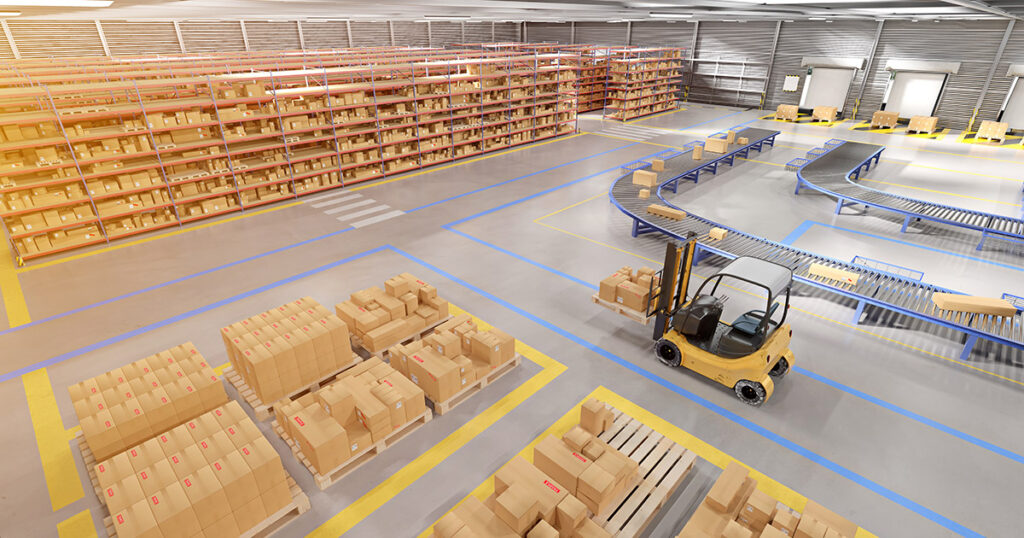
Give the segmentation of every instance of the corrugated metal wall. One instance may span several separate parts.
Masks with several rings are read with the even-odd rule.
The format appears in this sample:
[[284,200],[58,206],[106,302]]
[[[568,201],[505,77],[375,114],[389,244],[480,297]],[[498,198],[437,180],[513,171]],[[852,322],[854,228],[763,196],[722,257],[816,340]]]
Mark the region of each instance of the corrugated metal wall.
[[626,44],[627,36],[627,23],[585,22],[577,22],[575,25],[575,43],[581,43],[616,46],[621,46]]
[[303,38],[307,49],[333,49],[349,47],[349,40],[348,33],[345,21],[304,21],[302,25]]
[[568,45],[571,41],[571,27],[569,23],[526,23],[527,33],[526,37],[528,42],[556,42]]
[[7,23],[22,58],[35,58],[81,56],[101,56],[105,55],[96,25],[94,21],[49,21],[8,19]]
[[437,47],[441,47],[457,43],[463,42],[462,33],[462,24],[458,22],[444,21],[431,21],[430,25],[431,29],[431,46]]
[[519,23],[495,23],[495,41],[515,41],[519,40]]
[[[803,82],[807,69],[801,66],[802,58],[811,56],[834,57],[853,57],[862,58],[866,64],[873,43],[878,23],[871,21],[844,21],[840,23],[826,23],[807,21],[782,24],[764,108],[773,109],[780,104],[798,104],[803,84],[797,92],[783,92],[782,87],[786,75],[799,75]],[[851,113],[864,75],[864,70],[858,70],[853,81],[844,110]],[[765,45],[771,48],[771,40]]]
[[[694,27],[693,23],[678,21],[653,21],[649,22],[634,22],[632,26],[631,45],[680,47],[688,49],[691,47]],[[691,51],[687,50],[685,57],[689,57]]]
[[185,46],[186,52],[193,53],[202,52],[245,51],[245,46],[241,31],[241,27],[237,21],[180,21],[179,26]]
[[465,41],[472,43],[490,42],[494,40],[492,36],[492,23],[488,22],[465,22]]
[[386,46],[390,45],[390,34],[387,21],[351,21],[351,26],[353,42],[353,46]]
[[301,49],[298,25],[293,21],[246,21],[245,28],[250,50],[292,50]]
[[423,47],[428,46],[428,34],[426,22],[403,21],[393,21],[393,27],[396,45],[417,46]]
[[689,99],[694,101],[741,106],[758,106],[771,58],[771,46],[774,38],[776,23],[768,22],[729,23],[724,22],[701,22],[698,27],[696,51],[689,51],[694,61],[694,68],[688,79],[690,88]]
[[979,114],[979,119],[994,119],[1008,94],[1013,78],[1006,75],[1010,65],[1024,63],[1024,22],[1018,21],[1014,28],[1002,57],[997,65],[989,91],[986,96],[982,109],[987,115]]
[[103,21],[102,29],[112,56],[136,56],[156,54],[178,54],[182,52],[172,22],[139,22],[117,21]]

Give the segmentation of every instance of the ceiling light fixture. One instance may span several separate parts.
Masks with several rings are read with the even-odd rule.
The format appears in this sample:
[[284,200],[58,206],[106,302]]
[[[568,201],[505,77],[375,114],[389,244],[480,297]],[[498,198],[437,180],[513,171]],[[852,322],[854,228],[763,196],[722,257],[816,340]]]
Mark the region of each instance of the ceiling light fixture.
[[654,18],[668,18],[673,19],[692,18],[693,14],[676,13],[654,12],[649,12],[649,17]]
[[39,7],[109,7],[114,1],[111,0],[0,0],[0,6]]
[[462,19],[468,19],[471,17],[464,15],[424,15],[423,17],[426,19],[439,19],[443,20]]

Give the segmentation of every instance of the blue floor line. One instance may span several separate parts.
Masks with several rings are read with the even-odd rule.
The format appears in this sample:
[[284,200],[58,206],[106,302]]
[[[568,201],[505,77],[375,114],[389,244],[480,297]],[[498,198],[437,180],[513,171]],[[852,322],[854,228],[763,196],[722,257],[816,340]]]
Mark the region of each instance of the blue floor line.
[[639,142],[634,142],[585,157],[554,166],[515,178],[503,181],[489,186],[476,189],[441,200],[430,203],[411,209],[405,212],[410,213],[424,209],[443,203],[481,192],[540,174],[551,171],[596,157],[624,149],[641,143]]
[[908,246],[920,249],[965,259],[1012,270],[1019,271],[1024,271],[1024,267],[1021,267],[954,252],[942,249],[891,238],[867,232],[856,230],[812,220],[805,221],[790,233],[782,242],[786,244],[791,244],[795,241],[807,231],[815,225],[839,230]]
[[[642,368],[549,322],[427,262],[394,247],[390,247],[396,252],[462,286],[532,321],[565,338],[610,360],[651,381],[688,399],[709,410],[742,426],[791,451],[856,483],[861,486],[958,534],[971,537],[984,536],[891,490],[778,434]],[[652,354],[652,364],[655,360]]]

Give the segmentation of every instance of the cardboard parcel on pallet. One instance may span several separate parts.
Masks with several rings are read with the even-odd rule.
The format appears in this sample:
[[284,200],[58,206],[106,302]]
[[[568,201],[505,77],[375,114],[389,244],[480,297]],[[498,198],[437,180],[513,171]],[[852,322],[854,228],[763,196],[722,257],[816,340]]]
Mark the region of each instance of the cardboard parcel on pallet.
[[515,338],[495,328],[486,331],[480,330],[469,315],[461,314],[439,325],[432,334],[420,340],[391,348],[391,361],[396,369],[423,389],[429,399],[435,403],[447,401],[465,387],[515,358]]
[[727,466],[685,526],[677,538],[698,538],[715,537],[744,538],[786,536],[801,538],[854,538],[858,526],[809,499],[802,515],[794,511],[766,493],[758,489],[756,480],[750,477],[747,469],[735,461]]
[[222,382],[193,344],[188,342],[73,385],[68,390],[86,442],[97,460],[102,460],[227,402],[228,398]]
[[448,302],[437,295],[437,289],[407,272],[386,280],[384,290],[373,287],[351,294],[350,300],[335,305],[336,314],[345,322],[352,333],[360,339],[363,347],[374,353],[384,350],[439,321],[448,317]]
[[95,474],[102,501],[109,510],[117,536],[204,536],[211,537],[238,536],[256,527],[293,503],[292,485],[278,454],[236,401],[232,401],[96,465]]
[[425,411],[424,392],[389,365],[374,357],[345,371],[334,382],[318,391],[306,394],[294,400],[281,401],[275,405],[274,412],[278,425],[297,443],[318,474],[325,475],[351,458],[383,440],[394,431],[421,416]]
[[[547,436],[534,448],[533,464],[519,456],[507,463],[493,477],[495,494],[483,502],[471,495],[433,526],[434,538],[489,537],[526,537],[611,538],[611,534],[590,518],[605,510],[628,489],[632,488],[639,475],[639,464],[595,436],[611,425],[611,416],[604,404],[596,400],[589,400],[581,411],[581,423],[560,438]],[[584,420],[599,420],[587,426],[599,428],[591,431],[583,427]]]
[[311,298],[304,297],[223,328],[221,332],[232,366],[256,394],[262,402],[269,403],[302,389],[352,364],[356,357],[352,352],[348,328],[343,321]]
[[644,312],[652,295],[656,296],[660,290],[660,280],[656,275],[656,271],[648,267],[642,267],[634,273],[633,269],[625,265],[614,274],[600,282],[598,296],[601,300],[620,304],[625,307],[638,312]]

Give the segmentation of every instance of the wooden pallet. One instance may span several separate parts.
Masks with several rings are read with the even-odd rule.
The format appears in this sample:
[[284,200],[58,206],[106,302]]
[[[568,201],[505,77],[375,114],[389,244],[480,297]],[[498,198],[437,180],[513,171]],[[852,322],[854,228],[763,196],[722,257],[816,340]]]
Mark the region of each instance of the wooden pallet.
[[[240,536],[248,538],[261,538],[269,536],[292,520],[310,509],[310,503],[308,498],[290,475],[285,472],[292,498],[290,503],[255,527]],[[104,523],[108,536],[113,537],[117,536],[112,517],[107,506],[95,472],[96,461],[80,430],[76,435],[85,466],[95,493],[99,499]]]
[[440,416],[447,413],[471,397],[521,364],[522,356],[517,353],[513,358],[499,367],[493,370],[484,377],[476,380],[462,389],[446,401],[440,402],[434,402],[428,399],[433,406],[434,413]]
[[649,324],[651,320],[656,316],[652,315],[648,316],[643,312],[637,311],[626,307],[618,303],[607,301],[602,299],[596,294],[592,295],[593,302],[610,310],[624,316],[645,326]]
[[354,471],[419,428],[432,420],[433,415],[430,409],[426,409],[424,413],[395,430],[383,439],[354,455],[337,467],[321,475],[309,460],[304,456],[298,443],[285,432],[282,426],[275,420],[272,424],[275,432],[287,443],[296,459],[303,464],[312,475],[319,489],[324,490]]
[[984,140],[990,143],[997,143],[1001,144],[1005,141],[1005,137],[996,137],[976,136],[975,139],[978,140]]
[[[366,354],[367,358],[376,357],[387,363],[389,354],[388,349],[392,346],[374,353],[363,346],[362,338],[352,333],[351,340],[353,348]],[[414,333],[402,338],[397,344],[406,344],[410,342],[419,340],[424,336],[428,335],[432,331],[438,326],[447,321],[453,318],[450,314],[449,316],[434,323]]]
[[641,535],[657,514],[669,497],[673,495],[694,465],[697,457],[695,453],[654,431],[648,426],[614,408],[609,406],[615,418],[613,426],[598,437],[639,463],[640,483],[627,491],[620,502],[613,503],[606,513],[598,514],[591,518],[614,537],[631,538]]
[[[241,375],[229,365],[223,372],[223,377],[229,381],[243,399],[254,411],[254,415],[258,421],[265,421],[272,415],[274,402],[268,403],[263,403],[253,389],[249,387]],[[283,398],[293,399],[310,392],[315,391],[334,381],[337,376],[350,368],[363,361],[362,357],[353,352],[353,362],[312,383],[299,388],[281,397]]]
[[[291,476],[286,474],[288,484],[292,499],[290,503],[252,528],[241,534],[239,538],[267,538],[310,509],[310,501]],[[108,536],[113,538],[117,536],[112,516],[107,515],[103,520]]]

